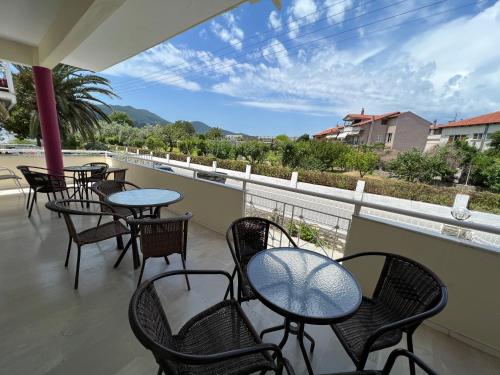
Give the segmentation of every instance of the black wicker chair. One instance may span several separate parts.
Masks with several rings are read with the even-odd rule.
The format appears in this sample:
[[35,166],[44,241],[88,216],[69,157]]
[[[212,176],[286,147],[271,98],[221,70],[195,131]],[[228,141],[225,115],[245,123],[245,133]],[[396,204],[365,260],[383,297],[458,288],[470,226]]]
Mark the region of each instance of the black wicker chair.
[[[343,262],[356,258],[373,256],[385,258],[384,265],[372,297],[364,297],[360,307],[355,314],[345,321],[331,326],[358,370],[364,369],[369,353],[378,350],[396,345],[401,341],[403,332],[406,334],[408,350],[413,353],[413,345],[412,336],[417,327],[426,319],[435,315],[444,309],[447,303],[447,288],[442,282],[431,270],[415,261],[399,255],[380,252],[364,252],[345,257],[336,261]],[[415,368],[414,363],[410,361],[410,374],[415,375]]]
[[[100,181],[93,183],[91,187],[92,192],[96,194],[101,202],[105,202],[106,198],[110,195],[119,192],[129,190],[140,189],[140,187],[132,183],[127,181],[117,180],[100,180]],[[125,207],[113,207],[113,212],[115,212],[122,216],[130,216],[134,213],[131,210]],[[107,210],[106,206],[103,206],[103,210]]]
[[[238,300],[240,303],[246,301],[251,300],[256,298],[246,276],[246,268],[249,261],[252,256],[261,251],[271,247],[280,247],[285,246],[294,247],[298,247],[286,230],[278,224],[266,219],[258,217],[244,217],[234,221],[227,230],[226,235],[226,239],[234,261],[235,267],[232,273],[232,279],[238,274]],[[227,290],[225,296],[226,298],[230,290]]]
[[[118,247],[121,243],[121,235],[130,234],[130,230],[121,221],[117,220],[118,214],[113,211],[113,207],[102,202],[96,201],[67,199],[67,200],[52,201],[47,203],[46,207],[50,210],[63,215],[65,220],[69,235],[69,240],[65,264],[66,268],[68,265],[72,242],[76,243],[78,250],[74,288],[78,289],[79,274],[81,251],[82,246],[95,243],[112,238],[117,238]],[[99,221],[97,225],[81,231],[77,231],[75,224],[72,219],[72,216],[99,216]],[[102,218],[106,216],[113,217],[112,221],[101,224]],[[129,241],[124,251],[131,245],[131,241]],[[102,210],[102,206],[107,206],[107,211]]]
[[[184,375],[209,374],[239,375],[270,371],[281,375],[285,366],[288,374],[293,374],[293,370],[277,345],[263,343],[238,303],[234,298],[231,276],[225,271],[179,270],[159,275],[143,283],[133,294],[129,307],[129,320],[132,330],[142,345],[152,352],[159,367],[158,374],[180,374]],[[231,298],[218,303],[193,317],[181,328],[177,334],[173,334],[155,288],[155,282],[174,275],[189,275],[223,275],[229,279]]]
[[92,183],[106,179],[107,175],[107,171],[109,167],[110,166],[106,163],[102,162],[90,162],[92,163],[87,163],[83,165],[86,166],[91,166],[100,167],[99,169],[91,171],[89,176],[85,179],[88,183]]
[[[60,194],[62,199],[70,197],[69,192],[70,186],[75,184],[75,180],[72,178],[64,175],[52,173],[50,170],[43,168],[23,165],[17,166],[17,167],[23,175],[30,187],[26,206],[28,210],[28,217],[31,217],[34,204],[37,200],[38,193],[45,193],[49,201],[51,201],[51,195],[55,201],[57,197],[56,193]],[[66,197],[63,195],[66,191]]]
[[397,349],[390,353],[388,360],[382,370],[363,370],[359,371],[330,374],[328,375],[390,375],[393,367],[396,361],[400,357],[406,357],[411,363],[415,364],[423,370],[426,374],[431,375],[437,375],[437,373],[433,370],[414,354],[404,349]]
[[[182,216],[171,218],[154,219],[148,218],[132,220],[128,221],[129,225],[136,227],[140,237],[141,251],[143,255],[141,270],[137,287],[141,282],[146,262],[148,258],[162,257],[169,265],[168,256],[174,254],[180,254],[183,267],[186,270],[186,257],[188,226],[188,221],[192,218],[192,214],[188,212]],[[126,252],[124,250],[115,265],[118,266]],[[190,290],[189,278],[186,274],[186,281],[188,290]]]

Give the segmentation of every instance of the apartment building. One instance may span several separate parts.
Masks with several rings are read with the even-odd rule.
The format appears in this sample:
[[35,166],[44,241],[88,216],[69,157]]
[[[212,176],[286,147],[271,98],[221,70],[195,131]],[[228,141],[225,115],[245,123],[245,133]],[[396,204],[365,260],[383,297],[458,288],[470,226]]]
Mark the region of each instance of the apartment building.
[[314,139],[330,141],[341,141],[346,143],[367,145],[382,144],[388,149],[402,151],[414,148],[423,150],[426,144],[427,138],[431,124],[430,122],[412,112],[392,112],[379,115],[375,115],[365,114],[363,108],[360,114],[349,114],[344,117],[344,124],[325,130],[314,135]]
[[430,144],[435,142],[435,138],[439,137],[439,143],[440,147],[458,140],[466,140],[469,144],[474,146],[481,150],[489,148],[491,134],[500,131],[500,111],[496,112],[490,113],[462,120],[450,122],[447,124],[441,125],[437,125],[428,138],[426,150],[432,148]]

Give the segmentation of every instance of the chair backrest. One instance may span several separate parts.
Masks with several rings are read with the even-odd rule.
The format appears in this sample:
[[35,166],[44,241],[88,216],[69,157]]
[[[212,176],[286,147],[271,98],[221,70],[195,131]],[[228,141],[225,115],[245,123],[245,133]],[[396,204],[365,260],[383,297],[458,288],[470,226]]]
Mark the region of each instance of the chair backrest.
[[106,172],[109,167],[108,163],[102,162],[90,162],[92,163],[87,163],[83,165],[86,166],[95,166],[100,167],[100,168],[96,170],[92,170],[90,173],[90,178],[93,179],[105,179],[106,175]]
[[[276,247],[274,241],[279,246],[287,246],[298,247],[286,230],[278,224],[266,219],[258,217],[245,217],[236,220],[231,224],[226,234],[226,239],[235,259],[243,265],[247,264],[251,257],[257,253],[270,247]],[[271,237],[272,243],[268,243]],[[283,241],[287,242],[285,245]]]
[[112,194],[123,191],[128,190],[139,189],[140,187],[130,182],[121,180],[102,180],[97,182],[92,185],[91,190],[97,194],[101,198],[107,197]]
[[119,170],[114,171],[116,172],[112,172],[114,176],[114,180],[124,181],[126,177],[126,174],[127,170],[125,169],[121,169]]
[[177,253],[181,254],[186,250],[188,227],[188,222],[192,217],[192,213],[187,213],[179,217],[159,219],[142,219],[130,221],[138,226],[140,235],[141,251],[145,257],[159,257]]
[[113,207],[105,203],[98,201],[70,199],[65,199],[63,200],[56,200],[47,202],[45,206],[50,210],[63,215],[70,237],[76,241],[74,242],[79,242],[78,232],[71,216],[97,216],[110,215],[113,211]]
[[132,298],[129,307],[129,321],[133,332],[144,347],[152,351],[157,360],[161,362],[163,368],[171,373],[177,373],[175,362],[166,359],[175,359],[175,343],[173,339],[171,328],[161,304],[153,282],[152,281],[139,287]]
[[407,318],[434,308],[438,304],[444,300],[443,292],[446,288],[442,282],[431,270],[419,263],[408,258],[393,254],[386,254],[384,265],[373,295],[373,298],[381,301],[398,314],[401,319]]
[[32,188],[36,188],[37,187],[35,178],[34,177],[34,172],[31,171],[29,166],[21,165],[16,168],[20,171],[30,187]]

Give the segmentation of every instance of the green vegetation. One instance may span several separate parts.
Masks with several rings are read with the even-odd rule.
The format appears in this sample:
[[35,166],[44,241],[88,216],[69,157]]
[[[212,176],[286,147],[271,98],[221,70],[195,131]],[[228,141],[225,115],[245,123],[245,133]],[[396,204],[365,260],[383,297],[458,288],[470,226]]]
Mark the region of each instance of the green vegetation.
[[[58,64],[52,71],[58,116],[63,144],[70,140],[70,136],[78,134],[83,140],[94,140],[94,134],[99,127],[99,120],[110,121],[99,105],[104,105],[103,101],[95,96],[96,94],[111,97],[116,96],[112,91],[108,80],[102,77],[93,74],[89,71],[62,64]],[[14,132],[19,138],[35,137],[40,145],[41,134],[37,108],[35,91],[31,67],[16,65],[17,72],[13,76],[16,91],[17,103],[11,111],[9,117],[5,122],[4,127],[8,130]]]

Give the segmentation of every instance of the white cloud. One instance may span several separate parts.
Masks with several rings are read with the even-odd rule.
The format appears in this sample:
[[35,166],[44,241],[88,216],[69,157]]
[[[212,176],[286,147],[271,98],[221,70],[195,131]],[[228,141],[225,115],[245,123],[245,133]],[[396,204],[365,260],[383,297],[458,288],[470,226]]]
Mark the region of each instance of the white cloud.
[[289,9],[288,24],[289,32],[288,34],[290,38],[294,38],[298,36],[301,26],[314,22],[318,20],[320,16],[316,2],[313,0],[295,0]]
[[[458,111],[464,116],[498,110],[500,106],[500,53],[495,36],[500,34],[500,1],[495,5],[487,8],[474,16],[464,17],[436,25],[405,42],[397,38],[397,33],[370,35],[369,29],[362,40],[342,49],[329,41],[296,51],[288,50],[277,40],[271,40],[261,53],[261,58],[222,70],[224,66],[237,64],[236,60],[219,58],[209,52],[178,48],[168,43],[163,44],[111,69],[107,73],[135,77],[149,73],[143,80],[181,87],[190,90],[208,90],[234,98],[237,104],[275,111],[291,111],[324,116],[335,114],[341,116],[362,106],[372,113],[400,110],[411,110],[431,120]],[[168,76],[155,77],[154,73],[162,72]],[[172,84],[172,76],[177,77],[178,81]]]
[[269,16],[268,25],[271,28],[277,31],[281,31],[282,29],[282,25],[281,18],[280,16],[276,10],[273,10],[270,14]]
[[324,6],[328,8],[327,11],[327,15],[329,23],[338,23],[342,22],[345,18],[347,12],[353,5],[353,0],[340,1],[336,0],[324,0]]
[[212,21],[211,26],[212,31],[218,38],[227,43],[237,50],[241,50],[243,46],[244,32],[237,24],[235,16],[231,13],[225,13],[222,18],[225,22],[225,26],[220,23],[216,21]]

